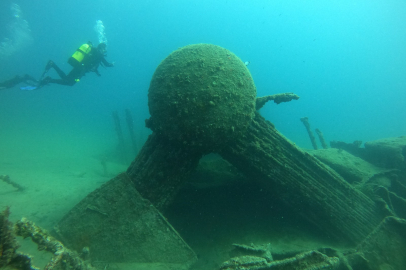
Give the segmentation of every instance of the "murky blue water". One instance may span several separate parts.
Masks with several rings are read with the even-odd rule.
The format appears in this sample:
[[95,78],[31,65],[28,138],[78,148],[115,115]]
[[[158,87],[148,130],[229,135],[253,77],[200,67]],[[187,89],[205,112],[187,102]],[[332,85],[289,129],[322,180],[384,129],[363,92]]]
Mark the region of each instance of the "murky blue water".
[[[402,1],[288,1],[159,1],[81,1],[59,2],[48,0],[38,1],[1,1],[1,40],[15,38],[15,48],[11,55],[1,57],[0,80],[27,73],[39,78],[47,61],[52,58],[66,73],[72,68],[65,62],[78,46],[88,41],[98,42],[98,36],[94,28],[98,19],[103,22],[108,43],[108,60],[117,63],[113,69],[100,69],[101,77],[89,74],[73,87],[49,86],[39,91],[27,93],[15,89],[0,92],[2,133],[21,131],[25,134],[48,128],[54,130],[76,130],[88,133],[94,132],[104,141],[103,129],[110,131],[107,123],[112,110],[131,109],[140,127],[148,116],[147,97],[149,82],[157,65],[172,51],[187,44],[200,43],[212,43],[229,49],[245,61],[250,61],[249,68],[255,81],[259,96],[283,92],[293,92],[301,96],[301,100],[279,105],[269,104],[260,112],[268,119],[287,137],[302,147],[311,147],[305,130],[298,118],[308,116],[313,128],[319,128],[324,134],[327,141],[338,140],[349,142],[356,140],[367,141],[406,134],[405,118],[406,82],[405,72],[406,68],[406,35],[404,31],[406,4]],[[27,21],[27,29],[11,23],[17,19]],[[15,17],[15,10],[9,9],[13,4],[18,4],[20,11],[19,18]],[[47,137],[47,133],[41,131],[40,136]]]

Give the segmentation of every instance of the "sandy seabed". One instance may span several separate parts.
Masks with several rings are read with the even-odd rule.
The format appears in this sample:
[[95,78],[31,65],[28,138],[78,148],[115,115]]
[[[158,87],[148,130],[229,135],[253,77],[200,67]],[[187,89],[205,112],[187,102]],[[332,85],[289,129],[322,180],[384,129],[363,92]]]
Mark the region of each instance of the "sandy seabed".
[[[102,139],[96,140],[92,134],[56,134],[44,136],[45,133],[38,132],[38,134],[32,133],[28,136],[21,134],[6,136],[0,143],[0,175],[8,175],[11,180],[24,187],[24,191],[19,191],[14,187],[0,180],[0,211],[9,205],[11,212],[10,219],[13,223],[24,217],[32,221],[37,225],[49,231],[78,203],[90,193],[115,176],[127,169],[133,158],[127,157],[127,162],[118,161],[114,137],[107,142]],[[291,232],[282,237],[281,233],[287,228],[271,229],[273,222],[265,222],[263,226],[252,226],[246,212],[241,209],[234,209],[240,200],[238,198],[245,195],[246,188],[237,188],[232,192],[228,208],[223,205],[225,211],[215,211],[220,207],[212,202],[217,200],[221,194],[226,194],[227,186],[218,189],[215,184],[212,188],[199,190],[197,198],[207,198],[192,203],[188,201],[192,189],[186,188],[184,192],[180,192],[179,201],[175,208],[168,214],[172,224],[184,239],[198,255],[200,259],[194,269],[216,269],[220,263],[228,259],[228,251],[232,249],[231,243],[258,243],[271,240],[275,250],[305,249],[309,248],[309,243],[301,232]],[[53,254],[37,251],[37,246],[28,239],[18,239],[22,245],[19,251],[33,255],[33,264],[37,267],[43,268],[50,259]],[[136,269],[168,270],[168,266],[160,264],[143,266],[137,263]],[[109,269],[135,269],[132,264],[112,264]],[[192,210],[184,206],[190,204],[195,205],[196,216],[191,214]],[[228,226],[233,219],[239,225],[243,220],[244,226]],[[106,161],[107,173],[102,164],[102,160]],[[224,215],[228,210],[233,210],[230,216]],[[209,216],[201,217],[202,212]]]
[[[72,136],[62,137],[51,136],[47,137],[34,135],[26,139],[20,134],[7,136],[4,132],[0,144],[0,175],[8,175],[12,181],[24,187],[23,192],[0,180],[0,211],[4,210],[7,205],[11,209],[10,221],[14,222],[24,217],[34,222],[41,227],[50,231],[66,213],[88,194],[117,174],[127,169],[128,165],[116,163],[108,160],[103,153],[107,150],[97,143],[90,143],[85,139],[80,140],[82,144],[71,144]],[[49,260],[50,254],[42,253],[34,255],[34,265],[39,266]],[[22,242],[23,246],[19,250],[31,253],[36,252],[36,246],[27,239]],[[106,160],[107,174],[101,163],[102,158]]]

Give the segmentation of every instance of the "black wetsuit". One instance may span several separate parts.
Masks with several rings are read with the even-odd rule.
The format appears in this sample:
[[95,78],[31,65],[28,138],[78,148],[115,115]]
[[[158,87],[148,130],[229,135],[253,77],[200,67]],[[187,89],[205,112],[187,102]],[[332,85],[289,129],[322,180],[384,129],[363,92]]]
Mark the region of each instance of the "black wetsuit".
[[35,85],[39,82],[31,76],[27,74],[23,75],[22,77],[18,75],[13,78],[0,83],[0,90],[3,89],[11,88],[20,83],[26,83],[30,85]]
[[72,86],[83,77],[86,73],[91,72],[95,72],[99,76],[101,76],[97,69],[100,64],[106,67],[111,67],[114,65],[108,62],[107,62],[104,55],[100,53],[97,48],[93,47],[88,55],[87,54],[81,63],[76,66],[66,75],[54,62],[50,61],[47,66],[48,69],[52,67],[57,72],[61,79],[54,79],[47,77],[41,81],[41,85],[50,83],[54,83],[64,85]]

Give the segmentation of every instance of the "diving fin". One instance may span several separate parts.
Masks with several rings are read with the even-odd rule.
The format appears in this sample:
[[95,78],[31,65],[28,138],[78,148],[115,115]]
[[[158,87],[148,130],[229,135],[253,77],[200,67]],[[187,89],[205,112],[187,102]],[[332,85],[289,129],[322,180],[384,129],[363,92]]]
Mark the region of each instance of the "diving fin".
[[26,86],[20,87],[20,90],[31,91],[31,90],[35,90],[39,88],[38,86],[34,86],[28,85],[30,86]]

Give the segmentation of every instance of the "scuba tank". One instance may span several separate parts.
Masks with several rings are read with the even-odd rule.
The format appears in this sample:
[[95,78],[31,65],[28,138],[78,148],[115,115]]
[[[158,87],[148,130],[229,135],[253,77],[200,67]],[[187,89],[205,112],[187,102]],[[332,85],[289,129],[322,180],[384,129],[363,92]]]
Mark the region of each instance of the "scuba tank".
[[71,66],[76,67],[82,65],[82,62],[87,55],[91,52],[92,48],[92,44],[91,41],[80,46],[68,60],[68,62]]

